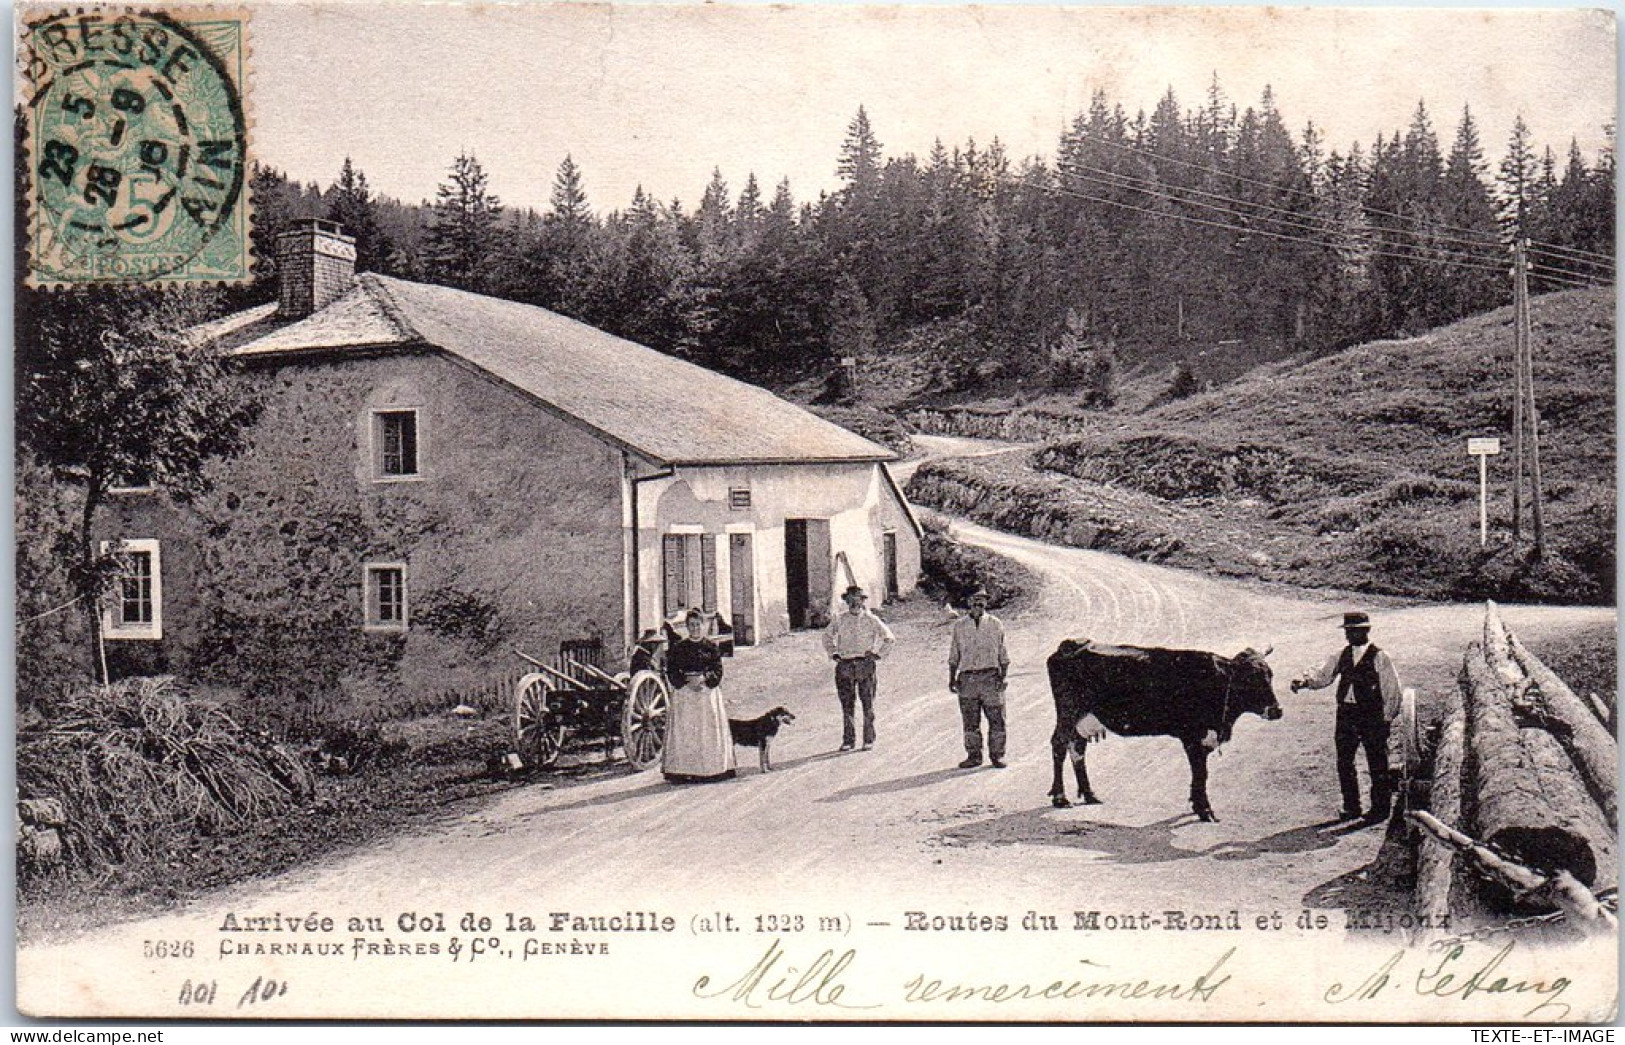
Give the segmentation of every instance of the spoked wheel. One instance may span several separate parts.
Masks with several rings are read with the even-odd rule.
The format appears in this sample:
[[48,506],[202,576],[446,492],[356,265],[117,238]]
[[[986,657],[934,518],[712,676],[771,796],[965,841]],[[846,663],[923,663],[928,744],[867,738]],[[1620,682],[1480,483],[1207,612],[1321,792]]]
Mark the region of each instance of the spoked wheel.
[[553,689],[546,676],[539,674],[527,674],[517,682],[514,718],[517,750],[529,765],[549,769],[558,759],[564,743],[565,728],[553,706]]
[[637,770],[642,771],[658,763],[663,752],[665,727],[669,706],[669,692],[665,680],[656,672],[645,670],[634,675],[628,683],[628,694],[622,717],[622,745],[628,762]]

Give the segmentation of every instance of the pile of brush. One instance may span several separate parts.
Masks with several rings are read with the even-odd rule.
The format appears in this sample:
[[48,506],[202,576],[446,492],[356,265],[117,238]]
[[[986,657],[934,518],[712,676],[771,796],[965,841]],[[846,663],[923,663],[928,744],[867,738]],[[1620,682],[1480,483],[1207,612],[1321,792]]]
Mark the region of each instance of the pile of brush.
[[[40,721],[22,726],[17,737],[17,783],[21,800],[53,800],[61,810],[60,836],[63,861],[69,867],[94,868],[149,857],[201,835],[215,835],[293,808],[313,797],[315,782],[310,768],[267,736],[244,729],[216,704],[195,698],[169,677],[125,679],[108,687],[89,685],[55,699]],[[24,867],[23,873],[40,873],[45,867]]]

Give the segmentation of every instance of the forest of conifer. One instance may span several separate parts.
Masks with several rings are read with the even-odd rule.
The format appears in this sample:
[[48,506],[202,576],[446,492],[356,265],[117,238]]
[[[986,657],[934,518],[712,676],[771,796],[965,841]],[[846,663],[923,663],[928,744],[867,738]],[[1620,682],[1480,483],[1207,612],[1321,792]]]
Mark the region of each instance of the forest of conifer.
[[590,177],[568,155],[554,173],[546,211],[504,207],[475,154],[455,157],[434,200],[411,204],[376,196],[350,160],[326,190],[261,165],[253,177],[260,296],[269,296],[274,275],[270,244],[287,220],[315,216],[340,220],[358,240],[359,268],[535,303],[696,362],[769,384],[823,369],[831,359],[915,352],[940,360],[952,391],[1002,377],[1081,384],[1091,405],[1110,404],[1109,373],[1149,353],[1164,360],[1214,344],[1246,342],[1264,358],[1413,333],[1509,302],[1511,243],[1529,240],[1534,293],[1612,280],[1614,171],[1613,141],[1597,156],[1541,149],[1520,117],[1493,168],[1470,108],[1462,109],[1446,147],[1431,112],[1420,101],[1401,128],[1339,151],[1313,124],[1289,131],[1268,87],[1256,105],[1238,109],[1214,80],[1200,106],[1184,107],[1170,89],[1150,111],[1132,115],[1100,91],[1070,125],[1050,159],[1010,157],[998,141],[934,146],[926,156],[885,154],[879,120],[860,108],[833,158],[841,188],[798,202],[787,179],[769,189],[752,173],[736,191],[717,170],[695,205],[657,200],[639,188],[628,205],[606,209],[590,195]]

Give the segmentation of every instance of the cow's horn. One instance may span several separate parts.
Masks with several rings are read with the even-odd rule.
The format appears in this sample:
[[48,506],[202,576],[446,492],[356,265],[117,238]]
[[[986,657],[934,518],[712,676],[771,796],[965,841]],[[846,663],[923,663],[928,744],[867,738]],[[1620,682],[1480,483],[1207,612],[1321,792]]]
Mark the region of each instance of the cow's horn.
[[1273,645],[1268,645],[1261,655],[1266,658],[1273,652]]

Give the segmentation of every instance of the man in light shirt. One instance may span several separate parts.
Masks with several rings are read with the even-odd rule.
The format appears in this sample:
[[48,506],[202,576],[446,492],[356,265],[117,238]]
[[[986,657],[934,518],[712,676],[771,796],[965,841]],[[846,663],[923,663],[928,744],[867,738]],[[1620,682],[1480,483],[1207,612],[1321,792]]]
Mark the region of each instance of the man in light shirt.
[[855,705],[861,701],[863,715],[863,750],[871,749],[875,740],[874,702],[876,691],[876,664],[896,640],[887,625],[866,608],[866,593],[858,585],[852,585],[842,594],[847,609],[833,618],[823,636],[825,648],[836,664],[836,686],[843,713],[843,738],[840,751],[852,751],[856,738]]
[[962,769],[974,768],[982,764],[981,718],[985,715],[988,725],[987,751],[992,768],[1003,768],[1006,742],[1004,697],[1009,660],[1006,650],[1002,621],[986,612],[990,595],[983,589],[979,588],[968,597],[968,613],[953,623],[949,656],[949,690],[957,695],[961,712],[966,758],[958,766]]
[[1320,669],[1290,682],[1291,691],[1324,688],[1339,678],[1334,741],[1343,806],[1340,820],[1362,819],[1355,757],[1358,748],[1364,746],[1371,780],[1371,808],[1364,818],[1369,823],[1381,823],[1390,815],[1392,785],[1388,763],[1388,741],[1390,724],[1401,710],[1401,687],[1389,655],[1370,642],[1370,617],[1362,612],[1345,613],[1343,627],[1348,646],[1330,657]]

